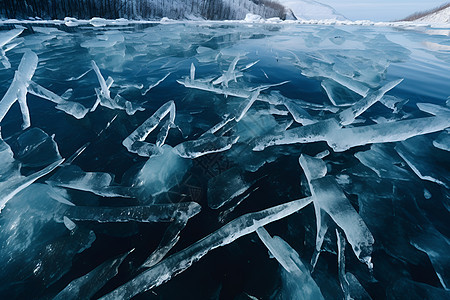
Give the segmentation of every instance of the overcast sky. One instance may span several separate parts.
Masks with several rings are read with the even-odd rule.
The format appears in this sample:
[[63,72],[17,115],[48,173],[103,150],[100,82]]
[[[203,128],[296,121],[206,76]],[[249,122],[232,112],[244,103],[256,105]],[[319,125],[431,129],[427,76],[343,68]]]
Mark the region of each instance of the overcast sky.
[[366,19],[376,21],[388,21],[401,19],[415,12],[434,8],[448,2],[444,0],[318,0],[318,2],[329,5],[336,9],[336,11],[340,13],[349,19],[356,20]]

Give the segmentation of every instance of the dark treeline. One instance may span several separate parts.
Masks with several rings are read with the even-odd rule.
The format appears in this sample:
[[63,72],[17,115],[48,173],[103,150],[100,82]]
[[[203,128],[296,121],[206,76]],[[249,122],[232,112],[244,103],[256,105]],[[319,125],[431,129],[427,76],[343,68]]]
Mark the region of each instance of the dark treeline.
[[277,2],[269,0],[0,0],[0,16],[4,18],[13,19],[26,19],[30,18],[53,19],[62,19],[65,17],[74,17],[80,19],[89,19],[93,17],[100,17],[110,19],[122,18],[133,19],[157,19],[162,17],[166,17],[176,19],[200,17],[211,20],[238,19],[243,19],[248,12],[258,14],[266,18],[273,17],[277,17],[284,19],[286,15],[285,8]]

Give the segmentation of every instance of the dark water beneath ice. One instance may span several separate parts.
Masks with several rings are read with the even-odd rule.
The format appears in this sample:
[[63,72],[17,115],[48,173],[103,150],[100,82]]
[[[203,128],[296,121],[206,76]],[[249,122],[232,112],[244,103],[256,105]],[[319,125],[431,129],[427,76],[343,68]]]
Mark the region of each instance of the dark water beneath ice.
[[[426,28],[344,27],[302,25],[197,23],[191,24],[159,24],[100,27],[81,26],[77,27],[29,25],[19,38],[24,42],[6,54],[13,68],[0,70],[0,95],[5,95],[25,49],[30,49],[38,55],[39,63],[33,81],[61,96],[70,87],[74,95],[69,99],[90,107],[95,103],[98,80],[93,70],[78,79],[72,79],[91,69],[91,60],[95,61],[105,78],[114,78],[111,93],[143,106],[146,110],[130,116],[123,111],[100,107],[80,121],[55,108],[53,103],[28,94],[27,98],[31,116],[31,124],[54,136],[62,157],[67,158],[89,141],[89,146],[73,163],[85,171],[113,173],[117,184],[128,186],[147,159],[128,152],[121,142],[163,104],[170,100],[176,103],[176,123],[182,131],[171,130],[166,143],[172,146],[198,137],[235,109],[240,99],[184,87],[175,81],[187,76],[192,62],[196,67],[196,79],[217,77],[225,71],[236,56],[240,55],[238,69],[258,60],[257,64],[244,71],[242,76],[229,85],[241,89],[286,81],[290,82],[262,92],[278,91],[286,97],[320,105],[332,105],[320,83],[335,73],[374,89],[395,78],[405,80],[388,94],[408,101],[395,113],[378,102],[358,119],[358,124],[376,124],[381,116],[389,121],[430,116],[418,110],[416,103],[423,102],[445,106],[450,93],[450,66],[449,31]],[[337,178],[347,197],[366,223],[374,236],[373,273],[360,263],[348,246],[346,251],[347,271],[354,274],[373,299],[424,299],[431,295],[448,296],[433,266],[437,261],[450,268],[449,256],[438,256],[435,263],[411,242],[418,236],[433,236],[425,242],[431,250],[440,247],[449,250],[449,191],[444,185],[428,180],[421,180],[394,150],[397,143],[385,143],[383,149],[408,175],[406,179],[389,170],[395,166],[390,162],[378,164],[387,169],[388,176],[379,176],[355,157],[355,153],[370,150],[370,145],[356,147],[344,152],[331,154],[324,158],[329,174]],[[270,161],[254,172],[245,169],[247,163],[243,153],[252,153],[250,142],[236,144],[227,152],[206,155],[193,160],[192,166],[169,191],[150,199],[103,198],[84,192],[69,190],[70,200],[77,205],[98,206],[125,206],[155,202],[196,201],[203,210],[189,221],[172,253],[178,252],[236,217],[310,195],[306,180],[298,161],[299,154],[314,155],[329,148],[325,142],[272,147],[263,152]],[[283,283],[279,264],[267,255],[267,250],[254,233],[227,246],[214,250],[186,271],[159,287],[140,295],[135,299],[251,299],[249,295],[261,299],[281,298],[280,290],[291,290]],[[9,299],[16,298],[26,299],[52,297],[72,280],[86,273],[104,261],[135,248],[119,269],[119,274],[94,296],[103,295],[132,278],[136,268],[158,244],[168,225],[140,223],[99,224],[95,222],[80,222],[79,226],[93,230],[97,238],[90,248],[74,256],[67,274],[56,267],[54,273],[63,273],[47,287],[32,274],[16,276],[12,267],[1,275],[0,291]],[[309,206],[296,214],[265,227],[273,235],[280,235],[298,252],[307,266],[314,250],[316,226],[313,206]],[[232,212],[220,221],[221,213],[234,204],[230,203],[217,210],[208,208],[208,180],[233,167],[241,169],[253,192]],[[325,238],[324,250],[312,275],[325,299],[342,299],[343,293],[339,285],[335,236],[333,227]],[[439,178],[449,184],[449,152],[431,146],[440,133],[434,133],[413,141],[428,157],[426,168],[440,167]],[[1,123],[2,137],[10,145],[21,132],[21,117],[19,107],[16,103]],[[237,130],[251,134],[260,130],[256,112],[285,108],[256,102],[249,112],[248,121]],[[1,238],[6,240],[12,229],[5,229],[7,214],[0,214]],[[334,114],[324,109],[307,111],[315,118],[326,119]],[[28,264],[34,253],[32,243],[24,251],[30,256],[8,263]],[[2,255],[9,257],[15,250],[3,242]],[[290,115],[276,115],[273,119],[280,124],[291,119]],[[168,74],[167,78],[143,96],[146,89]],[[33,218],[51,220],[42,216],[49,212],[37,210]],[[422,157],[414,154],[415,164],[421,164]],[[154,142],[157,134],[153,132],[146,140]],[[448,282],[448,268],[442,279]],[[284,297],[295,299],[295,292]],[[101,132],[114,117],[110,127]],[[38,181],[43,184],[48,176]],[[14,204],[15,197],[6,206]]]

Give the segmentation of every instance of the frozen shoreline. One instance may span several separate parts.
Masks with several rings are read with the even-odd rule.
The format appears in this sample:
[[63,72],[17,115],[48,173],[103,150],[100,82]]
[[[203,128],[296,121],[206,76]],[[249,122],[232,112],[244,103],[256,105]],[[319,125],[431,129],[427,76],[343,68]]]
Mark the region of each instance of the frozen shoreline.
[[8,19],[0,20],[0,25],[29,24],[41,24],[64,25],[71,27],[75,27],[85,25],[92,25],[93,27],[114,26],[124,26],[132,24],[266,24],[289,25],[322,25],[345,26],[369,26],[392,27],[402,27],[400,28],[417,27],[444,28],[450,28],[450,23],[431,23],[408,21],[386,22],[376,22],[368,20],[362,20],[352,21],[348,20],[342,21],[333,19],[319,20],[282,20],[278,18],[273,18],[265,19],[257,15],[249,15],[243,20],[224,20],[220,21],[204,20],[176,20],[165,18],[158,20],[141,20],[117,19],[112,19],[94,18],[87,20],[80,20],[75,18],[67,17],[62,20],[28,20]]

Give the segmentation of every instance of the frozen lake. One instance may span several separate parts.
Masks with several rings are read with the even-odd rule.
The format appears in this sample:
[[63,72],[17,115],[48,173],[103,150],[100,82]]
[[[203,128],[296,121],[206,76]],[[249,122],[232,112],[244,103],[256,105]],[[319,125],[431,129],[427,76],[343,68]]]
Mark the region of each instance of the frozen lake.
[[[2,265],[0,292],[7,299],[53,298],[76,299],[96,298],[173,299],[339,299],[442,299],[450,297],[449,189],[450,181],[450,29],[425,27],[342,26],[285,24],[244,24],[228,22],[132,24],[111,26],[31,24],[0,25],[0,128],[0,261]],[[89,277],[74,281],[92,271]]]

